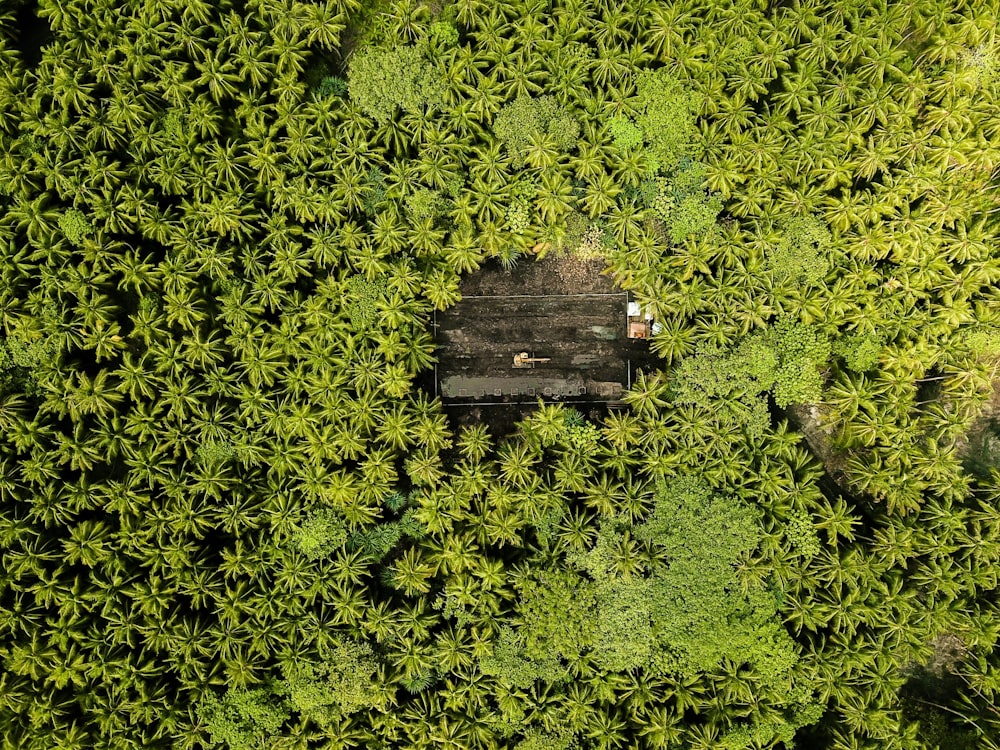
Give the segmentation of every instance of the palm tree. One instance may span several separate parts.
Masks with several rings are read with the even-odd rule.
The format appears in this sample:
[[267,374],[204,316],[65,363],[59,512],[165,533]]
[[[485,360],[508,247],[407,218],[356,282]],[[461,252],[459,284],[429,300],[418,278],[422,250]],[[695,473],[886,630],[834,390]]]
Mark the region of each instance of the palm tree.
[[656,416],[658,409],[667,406],[666,391],[668,384],[662,373],[657,372],[651,375],[639,370],[634,380],[633,387],[624,395],[624,400],[641,415],[650,416]]

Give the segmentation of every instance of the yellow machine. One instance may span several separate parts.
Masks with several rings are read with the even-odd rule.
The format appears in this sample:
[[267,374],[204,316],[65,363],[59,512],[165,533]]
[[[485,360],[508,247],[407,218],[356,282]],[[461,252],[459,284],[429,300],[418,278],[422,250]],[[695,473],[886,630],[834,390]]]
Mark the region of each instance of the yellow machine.
[[513,368],[533,368],[536,363],[542,363],[549,362],[551,358],[544,358],[530,357],[528,352],[521,352],[514,355],[513,360]]

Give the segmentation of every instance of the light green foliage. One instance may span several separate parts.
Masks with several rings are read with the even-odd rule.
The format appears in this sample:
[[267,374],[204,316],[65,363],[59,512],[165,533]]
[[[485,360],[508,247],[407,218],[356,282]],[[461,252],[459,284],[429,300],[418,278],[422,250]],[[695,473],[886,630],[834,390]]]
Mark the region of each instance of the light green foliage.
[[600,430],[596,425],[589,423],[574,425],[568,425],[566,429],[564,439],[567,445],[571,446],[585,455],[593,455],[598,451],[601,433]]
[[539,571],[520,585],[519,615],[523,623],[524,653],[528,658],[544,662],[554,654],[568,661],[576,661],[593,645],[596,633],[595,611],[597,600],[595,586],[575,572],[555,569]]
[[704,188],[706,173],[706,165],[684,157],[668,175],[651,175],[639,186],[638,193],[641,200],[664,224],[670,241],[677,244],[692,236],[704,235],[715,226],[715,221],[723,206],[720,196],[708,193]]
[[423,49],[415,46],[400,46],[390,49],[367,48],[357,52],[351,59],[348,78],[348,89],[351,99],[365,112],[381,124],[391,120],[397,109],[416,113],[426,107],[440,107],[443,103],[446,89],[441,74],[435,66],[425,59]]
[[530,431],[544,448],[557,446],[563,449],[582,452],[586,455],[591,455],[597,450],[600,437],[600,429],[589,422],[579,411],[556,404],[543,405],[540,410],[530,415],[523,425]]
[[59,227],[68,240],[73,244],[78,246],[82,244],[85,239],[93,235],[93,225],[82,212],[76,209],[69,209],[61,214],[59,218]]
[[524,689],[530,688],[537,679],[555,683],[563,677],[564,671],[554,653],[544,653],[533,658],[526,655],[524,637],[508,626],[502,626],[492,645],[491,653],[479,659],[479,668],[482,673],[496,678],[503,684]]
[[709,196],[702,194],[692,194],[684,197],[674,206],[670,209],[667,221],[669,235],[672,242],[676,244],[693,235],[700,235],[711,229],[715,224],[716,218],[722,209],[722,202],[720,196]]
[[494,133],[518,164],[522,163],[533,137],[543,137],[549,140],[554,148],[562,152],[568,152],[576,146],[580,132],[580,122],[551,96],[543,96],[535,98],[520,97],[504,106],[495,118],[493,125]]
[[56,352],[56,342],[54,338],[26,332],[9,335],[0,345],[0,370],[8,370],[12,368],[20,368],[26,370],[34,370],[50,363]]
[[634,123],[642,133],[653,169],[665,171],[672,170],[682,157],[690,153],[697,134],[695,117],[700,107],[700,96],[686,87],[668,72],[665,67],[654,71],[642,70],[636,77],[637,94],[633,103],[637,113]]
[[781,713],[759,718],[749,724],[744,724],[725,734],[720,740],[720,748],[727,750],[748,750],[752,748],[770,746],[777,742],[782,743],[790,747],[794,744],[795,729],[812,725],[820,720],[824,712],[824,705],[814,698],[808,689],[798,686],[789,689],[785,694],[785,699],[780,705],[784,709]]
[[514,746],[514,750],[568,750],[574,746],[573,734],[562,728],[555,733],[536,730],[531,730],[526,733],[523,739]]
[[622,672],[645,667],[649,664],[657,643],[652,618],[653,589],[653,580],[635,577],[597,579],[597,634],[591,660],[600,669],[615,672]]
[[369,644],[338,636],[332,644],[323,649],[320,661],[294,661],[283,668],[290,705],[301,714],[322,726],[333,726],[342,718],[358,711],[368,709],[384,710],[391,697],[391,690],[384,685],[379,676],[379,665]]
[[833,345],[833,352],[844,359],[845,364],[851,371],[859,373],[871,370],[878,364],[880,356],[885,346],[885,339],[883,335],[875,333],[853,333],[840,337]]
[[[642,669],[682,676],[713,670],[724,658],[751,667],[762,682],[781,684],[797,661],[795,646],[780,625],[775,596],[761,585],[741,578],[739,567],[757,548],[763,536],[759,512],[732,496],[715,493],[701,479],[683,475],[657,488],[653,509],[644,521],[633,527],[625,518],[603,520],[595,542],[586,550],[566,555],[567,563],[586,573],[588,578],[549,574],[523,591],[518,610],[525,625],[519,635],[540,649],[533,655],[555,652],[570,660],[584,652],[597,668],[610,671]],[[636,566],[630,574],[621,572],[622,550],[629,535],[649,545],[663,562]],[[561,630],[555,613],[564,612]],[[562,638],[569,646],[555,645]]]
[[810,215],[791,219],[783,223],[781,241],[768,252],[768,267],[780,281],[804,285],[816,285],[823,281],[830,267],[829,248],[832,242],[832,236],[828,227],[819,217]]
[[674,195],[679,198],[704,191],[707,174],[707,166],[702,162],[685,157],[669,172],[670,188]]
[[459,40],[459,33],[454,25],[446,21],[437,21],[429,25],[429,40],[432,46],[438,49],[445,49],[456,46]]
[[566,233],[561,242],[561,249],[582,260],[604,258],[613,244],[613,239],[605,229],[600,221],[593,221],[581,213],[573,212],[566,218]]
[[709,194],[704,188],[707,171],[704,164],[684,158],[670,174],[667,180],[658,182],[657,202],[654,207],[666,223],[671,241],[676,244],[693,235],[704,235],[715,225],[715,221],[722,208],[721,198],[715,194]]
[[780,321],[762,335],[777,355],[778,363],[775,373],[775,383],[773,393],[776,403],[783,408],[794,403],[809,403],[817,401],[821,398],[822,383],[821,368],[825,365],[831,354],[831,342],[815,327],[785,319]]
[[793,512],[785,524],[784,533],[787,540],[796,553],[807,560],[819,553],[821,548],[819,538],[814,524],[809,514],[802,512]]
[[315,560],[324,558],[347,542],[348,536],[345,522],[332,509],[324,508],[311,512],[303,521],[292,537],[292,543],[308,560]]
[[58,355],[58,339],[54,336],[47,336],[26,327],[19,327],[8,335],[0,344],[0,391],[18,384],[31,394],[38,388],[39,377],[43,371],[54,365]]
[[774,597],[758,585],[740,579],[736,566],[758,546],[762,533],[756,511],[734,498],[713,493],[700,479],[682,476],[661,487],[656,493],[654,510],[646,521],[636,529],[637,536],[664,550],[668,563],[654,573],[650,581],[649,596],[654,634],[662,649],[654,658],[655,669],[680,674],[710,670],[723,659],[751,666],[764,682],[780,681],[797,661],[794,644],[781,627]]
[[974,357],[994,357],[1000,354],[1000,327],[983,325],[967,329],[962,337],[965,345]]
[[715,494],[701,479],[690,476],[682,476],[659,488],[656,493],[654,508],[645,521],[636,528],[636,536],[668,551],[671,566],[678,562],[692,562],[705,565],[705,570],[719,579],[728,580],[732,577],[731,567],[744,555],[752,551],[759,543],[761,536],[758,514],[751,508],[730,497]]
[[583,551],[571,551],[566,554],[566,563],[586,573],[594,580],[600,582],[617,575],[619,562],[618,551],[623,539],[623,532],[629,525],[627,519],[620,519],[616,517],[604,517],[601,521],[594,543],[587,549]]
[[691,357],[685,358],[675,370],[671,387],[672,399],[677,404],[691,404],[712,412],[721,423],[742,427],[755,436],[761,434],[768,421],[766,405],[759,394],[770,390],[778,405],[784,408],[791,404],[814,402],[822,396],[822,370],[831,354],[831,345],[828,339],[818,328],[786,319],[771,326],[746,338],[733,350],[703,350]]
[[557,535],[559,522],[565,517],[566,509],[562,503],[556,506],[538,509],[532,519],[537,539],[542,546],[547,547],[553,542]]
[[511,202],[507,208],[505,214],[508,229],[514,233],[525,233],[531,226],[532,220],[536,213],[533,203],[537,195],[538,188],[536,183],[530,179],[523,177],[514,182],[510,187]]
[[271,688],[231,688],[220,698],[209,692],[197,708],[198,717],[215,744],[224,744],[231,750],[270,750],[282,726],[290,717],[289,707]]
[[523,199],[517,199],[508,206],[505,212],[505,219],[508,230],[516,234],[521,234],[527,231],[531,225],[532,209],[527,200]]
[[615,145],[621,152],[626,153],[634,151],[643,145],[643,131],[630,119],[620,115],[610,119],[608,123],[609,130]]
[[447,203],[440,192],[419,186],[406,198],[405,203],[408,214],[415,221],[420,221],[428,219],[435,219],[444,214],[447,208]]
[[601,226],[599,222],[592,222],[583,233],[581,238],[574,251],[574,255],[582,260],[599,259],[604,257],[609,249],[610,241],[610,236]]
[[676,404],[693,405],[715,417],[723,426],[744,428],[750,435],[762,435],[769,422],[766,401],[759,395],[773,384],[773,372],[778,359],[772,349],[756,341],[745,343],[739,353],[705,349],[684,359],[674,371],[671,383],[671,400]]
[[345,293],[344,302],[353,327],[362,329],[371,324],[377,319],[379,311],[379,305],[384,297],[388,282],[383,277],[372,282],[361,275],[353,275],[347,279],[344,285]]
[[173,142],[183,141],[187,135],[187,130],[183,113],[177,110],[171,109],[163,116],[162,125],[163,131],[168,141]]
[[643,194],[647,201],[648,206],[658,218],[666,224],[670,222],[676,206],[676,200],[669,179],[663,176],[657,176],[645,182],[643,186]]
[[984,42],[965,52],[962,56],[962,63],[965,70],[982,86],[988,86],[1000,82],[1000,54],[998,54],[998,42]]

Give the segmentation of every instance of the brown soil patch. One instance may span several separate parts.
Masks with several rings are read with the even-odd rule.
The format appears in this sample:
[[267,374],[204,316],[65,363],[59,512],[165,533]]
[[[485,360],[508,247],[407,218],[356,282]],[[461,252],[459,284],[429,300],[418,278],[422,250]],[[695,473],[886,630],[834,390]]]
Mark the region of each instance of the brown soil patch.
[[557,255],[550,254],[540,259],[522,258],[511,272],[505,271],[494,261],[487,262],[480,271],[465,278],[461,286],[462,293],[466,296],[533,294],[558,294],[611,293],[622,292],[610,277],[604,274],[606,263],[599,259],[580,259],[568,254]]

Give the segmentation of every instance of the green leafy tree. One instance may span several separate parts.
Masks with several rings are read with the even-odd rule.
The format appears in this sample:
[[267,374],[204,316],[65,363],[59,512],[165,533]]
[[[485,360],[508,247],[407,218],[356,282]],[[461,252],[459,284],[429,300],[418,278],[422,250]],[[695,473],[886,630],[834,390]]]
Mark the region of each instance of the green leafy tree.
[[324,727],[334,728],[343,718],[359,711],[369,709],[386,710],[392,699],[392,689],[386,686],[381,675],[381,667],[369,645],[346,638],[337,637],[321,650],[319,661],[306,660],[296,661],[282,666],[289,704],[304,717]]
[[633,151],[639,144],[639,138],[648,154],[650,174],[660,170],[669,171],[686,155],[691,155],[697,132],[695,117],[700,107],[700,95],[681,83],[666,67],[656,70],[641,70],[636,77],[636,93],[631,103],[636,114],[633,118],[618,116],[610,121],[609,126],[617,146],[624,151]]
[[724,659],[751,666],[764,683],[781,683],[798,660],[796,649],[777,617],[777,600],[764,587],[740,580],[739,567],[759,545],[763,535],[757,512],[733,497],[714,493],[702,480],[682,476],[661,487],[656,493],[653,511],[636,530],[636,536],[663,550],[667,565],[657,569],[650,578],[648,596],[654,636],[659,648],[653,658],[654,668],[678,674],[712,670]]
[[439,107],[443,104],[446,90],[441,73],[425,56],[420,46],[400,46],[391,49],[369,48],[360,51],[352,57],[348,74],[348,90],[351,98],[365,113],[371,115],[378,123],[386,123],[392,119],[398,109],[408,112],[420,112],[426,107]]
[[576,146],[580,133],[580,122],[552,96],[520,97],[504,106],[497,115],[493,124],[494,133],[517,163],[521,165],[531,152],[534,139],[541,138],[546,139],[558,153],[567,153]]
[[783,223],[781,238],[775,247],[768,252],[768,266],[781,281],[795,284],[816,285],[823,281],[831,265],[830,257],[831,233],[822,220],[815,216],[806,216],[787,220]]
[[210,693],[202,700],[197,709],[198,717],[214,743],[227,745],[232,750],[268,750],[278,738],[281,727],[290,719],[289,706],[276,691],[268,687],[255,688],[231,688],[220,698]]

